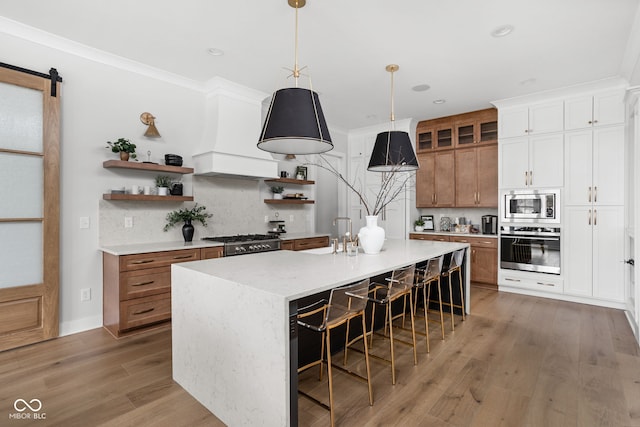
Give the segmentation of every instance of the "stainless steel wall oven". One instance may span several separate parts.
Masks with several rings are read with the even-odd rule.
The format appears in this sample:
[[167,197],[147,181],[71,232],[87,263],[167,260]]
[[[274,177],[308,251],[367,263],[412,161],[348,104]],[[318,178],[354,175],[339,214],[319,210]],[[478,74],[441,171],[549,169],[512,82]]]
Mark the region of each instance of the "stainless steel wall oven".
[[501,241],[500,267],[504,269],[538,272],[561,275],[561,259],[560,228],[519,227],[514,225],[513,227],[503,227],[500,237]]

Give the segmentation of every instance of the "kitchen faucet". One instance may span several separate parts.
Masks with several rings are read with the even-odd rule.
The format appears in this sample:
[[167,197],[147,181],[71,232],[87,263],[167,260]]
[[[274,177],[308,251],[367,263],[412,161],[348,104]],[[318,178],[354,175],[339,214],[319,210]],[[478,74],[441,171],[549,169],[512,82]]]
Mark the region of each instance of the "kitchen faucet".
[[348,217],[335,217],[333,221],[333,226],[337,225],[338,221],[343,220],[348,221],[349,231],[344,234],[343,239],[343,251],[347,252],[346,251],[347,241],[347,235],[349,238],[349,242],[352,242],[352,220]]

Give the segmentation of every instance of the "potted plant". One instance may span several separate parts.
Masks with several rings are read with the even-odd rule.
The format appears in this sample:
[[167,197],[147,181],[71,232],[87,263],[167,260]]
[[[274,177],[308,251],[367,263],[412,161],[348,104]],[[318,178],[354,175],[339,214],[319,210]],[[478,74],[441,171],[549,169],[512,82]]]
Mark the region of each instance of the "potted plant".
[[284,187],[282,186],[273,186],[271,187],[271,191],[273,194],[273,199],[281,199],[283,198],[282,194],[284,190]]
[[424,227],[425,223],[422,219],[416,219],[418,220],[414,221],[414,225],[415,231],[419,232],[424,231]]
[[156,188],[157,186],[158,188],[158,195],[162,195],[165,196],[168,194],[168,187],[170,186],[171,182],[171,178],[168,176],[163,175],[159,175],[155,177]]
[[207,219],[213,215],[205,212],[206,208],[205,206],[198,206],[197,203],[190,209],[185,208],[168,213],[166,217],[167,222],[163,229],[165,232],[178,223],[183,222],[182,232],[185,242],[191,242],[193,237],[194,231],[193,221],[199,221],[203,226],[207,226]]
[[119,138],[116,142],[107,141],[108,146],[105,148],[110,148],[112,152],[116,153],[120,153],[120,159],[128,162],[129,158],[136,159],[137,155],[135,152],[136,148],[136,145],[132,143],[127,139],[123,138]]

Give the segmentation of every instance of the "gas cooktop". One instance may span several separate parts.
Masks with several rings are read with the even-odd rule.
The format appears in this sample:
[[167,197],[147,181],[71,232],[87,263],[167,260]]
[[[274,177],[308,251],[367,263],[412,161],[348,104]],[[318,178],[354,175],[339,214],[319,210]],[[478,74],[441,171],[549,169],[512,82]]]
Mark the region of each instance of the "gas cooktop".
[[277,235],[269,234],[245,234],[243,235],[221,236],[207,237],[203,237],[202,240],[215,241],[226,243],[238,243],[243,242],[258,241],[278,239]]
[[202,240],[215,241],[224,243],[223,250],[224,256],[230,256],[271,251],[280,250],[280,240],[277,235],[271,234],[247,234],[245,235],[221,236],[207,237],[203,237]]

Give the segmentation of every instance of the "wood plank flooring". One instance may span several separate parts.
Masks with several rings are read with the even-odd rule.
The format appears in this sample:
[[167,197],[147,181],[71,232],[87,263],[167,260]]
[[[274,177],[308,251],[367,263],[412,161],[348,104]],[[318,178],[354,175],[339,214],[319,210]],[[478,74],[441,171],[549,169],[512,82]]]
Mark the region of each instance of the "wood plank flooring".
[[[640,351],[623,313],[617,310],[498,292],[472,287],[472,313],[464,323],[457,316],[455,332],[451,333],[448,323],[446,341],[441,341],[438,324],[431,324],[431,353],[426,355],[423,335],[418,338],[418,365],[413,366],[411,347],[397,345],[397,385],[391,386],[390,366],[371,359],[375,406],[368,406],[366,385],[334,370],[334,382],[337,425],[349,426],[640,426]],[[171,380],[171,332],[165,329],[117,340],[100,328],[42,343],[0,353],[0,426],[220,426],[224,424]],[[300,426],[328,426],[329,412],[300,397]],[[20,398],[25,400],[40,399],[45,420],[9,419],[15,400]],[[328,401],[326,379],[320,383],[313,369],[302,374],[299,386],[321,399]],[[364,370],[363,356],[353,351],[349,357],[349,368],[360,372]],[[376,338],[374,351],[385,355],[387,342]]]

